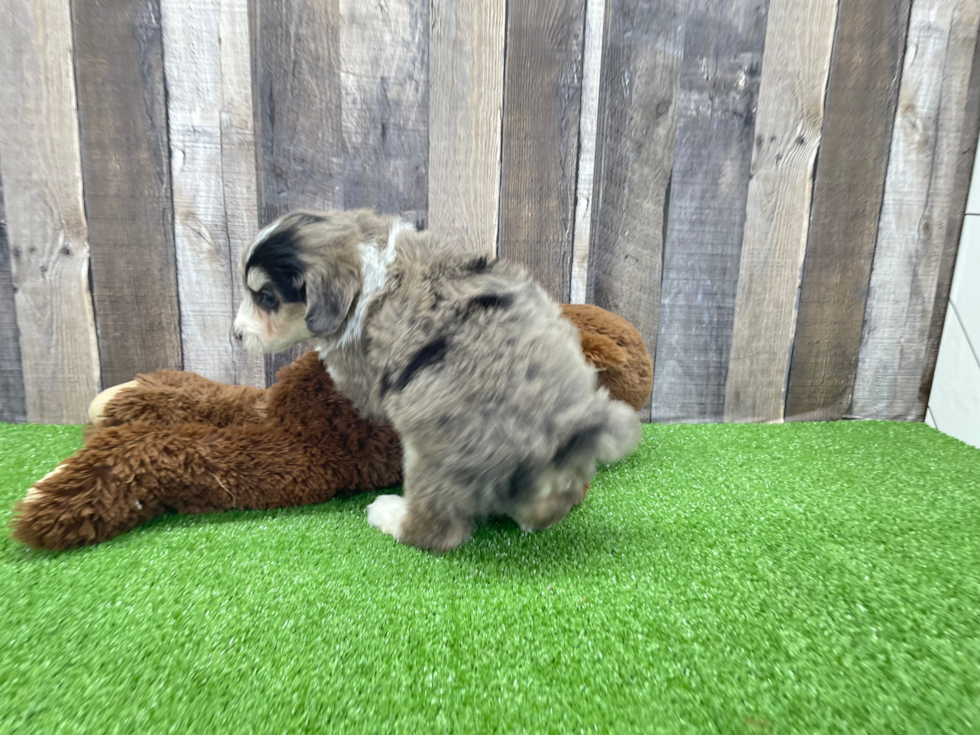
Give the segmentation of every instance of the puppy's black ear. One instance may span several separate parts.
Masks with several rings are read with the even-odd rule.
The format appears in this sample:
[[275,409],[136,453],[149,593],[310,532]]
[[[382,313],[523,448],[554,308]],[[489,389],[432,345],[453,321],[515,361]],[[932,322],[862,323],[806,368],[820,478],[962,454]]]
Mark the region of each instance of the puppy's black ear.
[[336,333],[351,309],[354,300],[360,291],[360,271],[358,263],[350,263],[338,262],[308,273],[305,279],[307,309],[305,321],[308,329],[315,337],[322,338]]

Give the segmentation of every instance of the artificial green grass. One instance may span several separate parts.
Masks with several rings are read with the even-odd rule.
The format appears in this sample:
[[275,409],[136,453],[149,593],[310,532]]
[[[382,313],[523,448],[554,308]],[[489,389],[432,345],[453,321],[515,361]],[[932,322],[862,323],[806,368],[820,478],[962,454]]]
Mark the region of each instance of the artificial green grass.
[[[556,528],[531,536],[502,521],[480,527],[470,545],[441,557],[406,548],[368,527],[363,510],[374,495],[298,509],[165,518],[97,547],[61,554],[28,551],[4,536],[0,555],[0,732],[239,733],[291,732],[476,733],[503,732],[979,732],[980,719],[980,452],[920,424],[842,422],[823,424],[646,427],[646,440],[634,456],[597,477],[585,503]],[[78,427],[0,426],[0,522],[29,485],[81,442]]]

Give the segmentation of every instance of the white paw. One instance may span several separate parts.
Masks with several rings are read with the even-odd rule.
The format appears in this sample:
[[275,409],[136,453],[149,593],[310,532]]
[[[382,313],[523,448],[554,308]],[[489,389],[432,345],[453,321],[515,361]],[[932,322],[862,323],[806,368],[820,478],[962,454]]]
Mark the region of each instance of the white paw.
[[407,510],[405,498],[397,495],[381,495],[367,507],[367,520],[370,525],[391,536],[398,539],[400,535],[401,525]]
[[60,472],[65,468],[64,463],[61,463],[53,470],[47,474],[31,487],[25,497],[23,502],[28,503],[33,501],[41,496],[41,492],[38,486]]

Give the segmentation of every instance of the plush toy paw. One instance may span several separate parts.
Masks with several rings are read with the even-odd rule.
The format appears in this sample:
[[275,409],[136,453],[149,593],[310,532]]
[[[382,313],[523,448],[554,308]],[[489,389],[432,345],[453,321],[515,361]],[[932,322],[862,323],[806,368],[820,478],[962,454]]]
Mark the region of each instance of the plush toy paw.
[[407,511],[407,505],[403,496],[393,495],[381,495],[367,507],[367,519],[369,524],[386,534],[393,536],[395,539],[399,539],[402,523]]
[[77,454],[65,460],[31,487],[22,501],[15,506],[11,525],[14,538],[35,548],[62,550],[100,542],[131,528],[161,512],[156,506],[148,507],[139,488],[114,476],[112,469],[104,465],[93,465]]
[[106,407],[113,398],[120,392],[125,389],[138,387],[138,381],[134,380],[114,386],[103,391],[96,396],[91,403],[89,407],[89,419],[92,424],[97,424],[101,422],[104,416]]
[[40,501],[43,497],[43,489],[46,483],[65,469],[65,463],[62,462],[33,485],[31,487],[22,502],[25,506],[33,501]]

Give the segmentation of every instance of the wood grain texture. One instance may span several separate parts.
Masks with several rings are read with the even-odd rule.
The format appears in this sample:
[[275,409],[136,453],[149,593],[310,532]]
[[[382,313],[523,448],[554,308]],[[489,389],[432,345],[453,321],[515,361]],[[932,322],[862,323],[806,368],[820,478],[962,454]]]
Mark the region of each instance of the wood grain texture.
[[807,237],[815,160],[820,143],[825,93],[835,29],[837,0],[772,0],[770,5],[755,135],[751,180],[749,186],[726,388],[725,419],[729,421],[782,421],[789,360],[795,332],[797,298]]
[[[606,7],[604,41],[597,136],[590,260],[588,272],[588,300],[630,320],[638,329],[650,354],[656,356],[658,332],[663,249],[670,195],[670,179],[674,158],[680,71],[683,55],[683,17],[681,0],[608,0]],[[650,418],[649,406],[639,412],[644,421]]]
[[[929,335],[953,201],[957,170],[961,161],[967,99],[980,15],[980,5],[970,0],[918,0],[912,6],[908,40],[879,227],[855,387],[853,413],[862,418],[922,420],[926,408],[919,391],[929,360]],[[956,202],[962,214],[963,200]]]
[[[256,138],[262,140],[259,169],[260,227],[295,208],[335,209],[344,207],[343,146],[339,49],[340,13],[338,0],[259,0],[252,6],[257,18],[253,26],[253,62],[255,73]],[[308,350],[307,345],[298,345],[290,350],[266,357],[266,381],[271,384],[279,370]]]
[[0,179],[0,422],[20,423],[27,421],[27,412],[20,344],[20,337],[16,317],[16,310],[9,249],[7,239],[2,177]]
[[83,177],[92,266],[92,292],[97,321],[103,385],[110,386],[131,380],[137,374],[160,369],[182,369],[182,364],[173,223],[161,31],[158,0],[75,0],[72,5]]
[[100,366],[88,276],[90,263],[87,225],[83,206],[76,98],[72,62],[73,51],[69,4],[54,0],[4,0],[0,5],[0,147],[12,275],[21,345],[28,420],[39,422],[76,422],[85,420],[88,403],[100,389]]
[[965,220],[964,211],[969,212],[967,206],[973,180],[980,182],[980,169],[975,170],[980,130],[980,37],[975,48],[965,108],[961,153],[952,187],[953,194],[949,212],[949,218],[940,265],[932,316],[927,343],[927,358],[919,390],[919,403],[928,407],[949,300],[956,261]]
[[585,303],[588,295],[588,270],[591,244],[592,200],[594,189],[596,137],[598,120],[599,90],[601,79],[602,49],[605,21],[605,0],[587,0],[586,5],[585,31],[583,48],[582,95],[579,129],[579,149],[577,165],[577,175],[570,297],[570,303]]
[[264,359],[235,352],[229,337],[234,314],[244,293],[239,272],[240,253],[257,231],[256,158],[252,101],[248,0],[161,0],[170,133],[173,198],[184,369],[224,382],[265,386]]
[[699,0],[688,5],[678,107],[677,135],[664,256],[659,330],[656,352],[652,420],[660,422],[690,422],[721,421],[724,413],[725,389],[753,144],[754,119],[758,99],[767,14],[767,0]]
[[340,0],[340,56],[342,104],[344,203],[346,207],[371,207],[388,213],[401,213],[423,227],[427,222],[428,198],[428,53],[429,3],[395,0],[377,3],[360,0]]
[[785,413],[788,420],[836,420],[850,413],[866,303],[894,121],[911,0],[841,0],[829,81],[819,163],[814,186],[809,235],[800,294],[796,336],[790,367]]
[[258,19],[255,66],[262,147],[262,226],[294,208],[329,209],[343,207],[343,134],[341,124],[341,93],[339,53],[340,15],[338,0],[258,0]]
[[512,3],[507,18],[507,51],[504,91],[499,255],[525,264],[532,274],[553,297],[563,302],[569,300],[573,235],[584,27],[584,3],[577,0],[540,0],[534,3]]
[[496,254],[500,193],[501,141],[504,65],[505,3],[500,0],[431,0],[429,23],[429,112],[428,217],[430,230],[470,251]]

